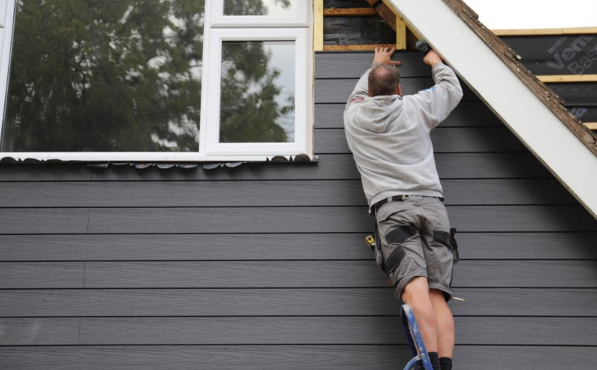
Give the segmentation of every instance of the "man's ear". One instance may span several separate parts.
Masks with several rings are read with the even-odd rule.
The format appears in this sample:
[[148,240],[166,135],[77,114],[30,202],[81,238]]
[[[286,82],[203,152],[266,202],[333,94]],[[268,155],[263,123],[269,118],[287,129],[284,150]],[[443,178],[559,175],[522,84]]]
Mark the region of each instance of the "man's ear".
[[370,98],[371,96],[370,91],[368,88],[367,93],[367,94]]
[[396,94],[401,96],[402,95],[401,92],[401,87],[399,84],[396,91]]

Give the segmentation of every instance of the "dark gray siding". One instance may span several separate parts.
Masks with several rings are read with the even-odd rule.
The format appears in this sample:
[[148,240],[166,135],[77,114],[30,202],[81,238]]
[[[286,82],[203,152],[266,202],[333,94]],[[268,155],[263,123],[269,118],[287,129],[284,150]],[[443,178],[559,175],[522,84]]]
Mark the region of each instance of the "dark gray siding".
[[[75,164],[0,165],[0,369],[174,369],[401,369],[410,357],[398,317],[398,304],[364,245],[364,237],[371,229],[359,177],[346,145],[342,123],[343,104],[354,84],[371,60],[371,53],[320,53],[316,59],[316,116],[315,143],[319,164],[246,164],[237,168],[144,170],[122,165],[101,169]],[[457,328],[456,369],[559,369],[565,367],[587,368],[597,345],[597,251],[596,247],[597,223],[471,92],[468,88],[464,100],[447,121],[432,134],[452,225],[458,228],[462,259],[455,269],[455,295],[466,298],[468,303],[452,302]],[[405,94],[430,85],[429,72],[416,53],[402,53]]]

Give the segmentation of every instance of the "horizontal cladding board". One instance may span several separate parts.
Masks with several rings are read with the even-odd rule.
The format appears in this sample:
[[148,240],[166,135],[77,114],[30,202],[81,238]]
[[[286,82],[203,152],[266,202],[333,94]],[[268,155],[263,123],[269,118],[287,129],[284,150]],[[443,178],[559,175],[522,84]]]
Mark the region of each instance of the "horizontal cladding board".
[[[365,51],[363,52],[318,52],[315,56],[315,78],[320,79],[343,78],[352,78],[359,77],[370,67],[373,60],[374,51]],[[401,62],[400,73],[402,78],[421,77],[427,77],[431,76],[431,68],[423,62],[423,54],[412,51],[397,51],[392,58]]]
[[[371,220],[362,207],[262,207],[180,208],[94,208],[90,209],[72,208],[39,209],[35,208],[20,209],[14,208],[0,209],[0,234],[27,234],[102,233],[251,233],[278,232],[282,233],[305,232],[368,232]],[[594,231],[597,227],[595,221],[579,206],[448,206],[453,225],[457,225],[462,231],[508,231],[512,232],[521,231],[529,232],[538,231]]]
[[[0,289],[71,288],[283,288],[303,288],[307,287],[328,288],[345,288],[384,287],[387,279],[381,271],[376,268],[372,260],[354,261],[234,261],[116,262],[6,262],[1,264],[0,277]],[[453,288],[501,288],[514,287],[537,288],[557,287],[564,288],[597,288],[595,276],[596,260],[529,261],[525,260],[517,261],[502,260],[494,261],[462,260],[455,268]]]
[[500,38],[513,49],[522,56],[521,62],[535,74],[540,75],[583,74],[597,74],[597,37],[594,35],[545,35],[541,36],[504,36]]
[[87,181],[93,179],[93,173],[91,168],[84,164],[13,164],[0,164],[0,181]]
[[[352,79],[327,79],[320,82],[316,81],[315,86],[315,103],[346,103],[347,99],[353,90],[358,80],[356,77]],[[425,78],[405,78],[401,80],[402,95],[406,95],[413,94],[425,89],[432,87],[434,83],[430,76]],[[464,94],[463,101],[474,101],[478,99],[474,92],[468,88],[467,84],[462,84]]]
[[[472,153],[487,152],[519,152],[527,150],[525,146],[505,127],[458,128],[454,127],[448,128],[439,128],[431,131],[431,137],[434,151],[437,153],[446,153],[455,152],[464,153],[468,152]],[[347,143],[346,136],[344,129],[324,129],[315,131],[315,152],[322,154],[334,154],[351,153]]]
[[60,261],[157,260],[253,260],[257,258],[271,260],[325,260],[334,259],[347,260],[372,258],[372,252],[366,248],[364,239],[366,233],[352,234],[307,233],[309,234],[234,234],[146,235],[140,234],[130,235],[0,235],[0,261]]
[[[372,253],[365,246],[364,238],[368,233],[361,233],[251,234],[202,234],[180,235],[163,234],[103,235],[0,235],[0,261],[119,261],[202,260],[206,261],[227,260],[284,260],[336,260],[373,259]],[[555,233],[551,232],[535,233],[467,233],[459,232],[456,237],[460,247],[461,259],[597,259],[597,251],[594,247],[597,233]]]
[[[319,233],[370,232],[371,218],[362,206],[348,207],[257,207],[149,208],[8,208],[0,209],[0,234],[17,234],[118,233],[122,234],[137,233],[155,234],[202,233]],[[597,221],[579,205],[552,206],[447,206],[452,224],[464,232],[533,232],[582,231],[597,231]]]
[[[10,182],[0,183],[0,204],[4,207],[194,207],[298,206],[367,206],[360,179],[335,182],[318,180],[312,181],[244,181],[240,182],[214,181],[208,184],[188,181],[184,182]],[[575,200],[556,179],[481,179],[455,180],[447,179],[442,182],[447,205],[578,204]]]
[[597,234],[593,233],[547,233],[457,233],[456,238],[459,244],[461,258],[468,259],[541,259],[597,259],[597,250],[594,246]]
[[15,209],[5,208],[0,210],[0,234],[21,234],[38,233],[88,233],[89,209],[82,208],[30,209]]
[[[0,345],[146,345],[207,344],[212,345],[235,344],[280,344],[405,344],[406,339],[398,316],[382,317],[221,317],[198,318],[194,317],[163,318],[0,318],[0,325],[8,335],[0,337]],[[456,342],[462,345],[540,345],[597,346],[597,338],[592,331],[587,329],[597,326],[597,318],[549,317],[455,317],[455,324],[459,329],[456,333]]]
[[[225,181],[197,182],[191,181],[173,182],[169,181],[149,182],[41,182],[0,183],[0,204],[6,207],[144,207],[150,206],[159,207],[210,207],[227,206],[231,207],[260,206],[318,206],[359,205],[367,207],[360,180],[334,182],[318,180],[314,181]],[[551,180],[538,180],[538,185]]]
[[[122,347],[108,346],[20,347],[0,347],[0,365],[7,369],[16,370],[106,370],[158,369],[165,370],[203,370],[216,368],[220,370],[302,370],[306,369],[385,370],[405,365],[412,355],[407,345],[315,345],[237,346],[128,346]],[[455,360],[460,369],[495,370],[497,364],[504,369],[525,369],[540,368],[544,370],[560,370],[564,368],[582,368],[594,360],[594,349],[585,347],[563,346],[488,346],[477,345],[469,346],[458,344],[455,349]]]
[[[446,120],[441,123],[440,128],[449,127],[477,127],[498,126],[503,127],[503,125],[497,116],[481,101],[462,101],[450,114]],[[328,104],[324,103],[315,105],[315,128],[343,128],[343,114],[345,106],[344,102],[340,103]]]
[[[385,316],[398,315],[398,304],[392,287],[382,288],[308,289],[304,288],[258,289],[146,289],[132,290],[128,289],[34,290],[0,290],[0,317],[77,317],[210,316]],[[465,304],[458,302],[451,303],[452,312],[457,316],[470,315],[501,316],[577,316],[592,317],[597,316],[597,289],[517,288],[455,288],[454,294],[467,300]]]
[[[351,154],[332,154],[330,155],[319,155],[319,162],[315,164],[294,164],[248,163],[235,168],[222,168],[211,170],[205,170],[201,167],[190,169],[173,168],[166,170],[155,167],[140,170],[130,166],[111,166],[107,169],[89,168],[82,164],[42,165],[5,165],[1,167],[0,181],[85,181],[90,179],[100,181],[164,181],[213,180],[332,180],[361,179]],[[531,153],[523,153],[440,153],[436,155],[437,167],[441,178],[520,178],[553,177]]]
[[55,263],[37,262],[35,263],[4,263],[0,264],[0,288],[27,288],[39,289],[56,287],[69,288],[84,287],[85,279],[85,262],[67,262]]

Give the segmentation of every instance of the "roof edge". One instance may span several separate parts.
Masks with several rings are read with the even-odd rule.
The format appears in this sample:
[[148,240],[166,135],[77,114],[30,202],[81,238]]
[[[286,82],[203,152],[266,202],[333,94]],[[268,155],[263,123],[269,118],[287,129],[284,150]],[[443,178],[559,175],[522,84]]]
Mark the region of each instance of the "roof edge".
[[593,190],[597,181],[597,137],[564,107],[559,96],[543,83],[520,62],[520,57],[503,41],[479,21],[476,13],[460,0],[384,0],[392,6],[443,58],[502,121],[596,219],[597,217],[597,193]]
[[542,82],[526,67],[520,61],[521,57],[493,32],[484,26],[478,19],[479,16],[467,5],[462,0],[442,0],[451,7],[454,11],[486,44],[491,46],[497,56],[521,79],[566,126],[570,128],[581,141],[597,156],[597,137],[593,132],[583,125],[581,121],[565,108],[563,100],[550,88]]

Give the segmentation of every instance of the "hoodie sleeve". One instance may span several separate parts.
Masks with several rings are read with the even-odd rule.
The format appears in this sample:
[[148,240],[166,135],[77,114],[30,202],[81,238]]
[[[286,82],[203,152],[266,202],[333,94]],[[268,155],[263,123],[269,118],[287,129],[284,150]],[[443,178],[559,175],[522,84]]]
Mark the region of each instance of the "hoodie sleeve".
[[462,88],[456,75],[452,69],[443,63],[437,63],[432,68],[432,75],[433,79],[436,84],[432,87],[409,97],[422,109],[426,117],[425,121],[429,128],[433,128],[443,121],[458,104],[463,96]]
[[348,99],[345,111],[349,109],[353,104],[362,102],[368,95],[368,77],[371,70],[372,69],[368,69],[360,78],[357,83],[354,89],[350,95]]

